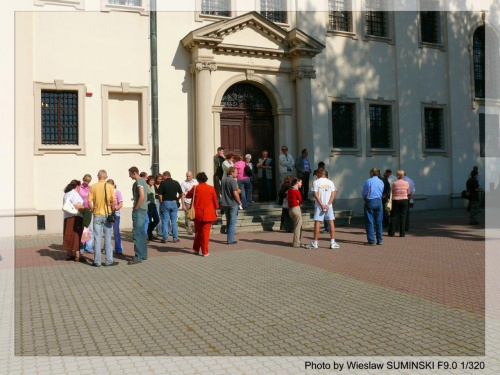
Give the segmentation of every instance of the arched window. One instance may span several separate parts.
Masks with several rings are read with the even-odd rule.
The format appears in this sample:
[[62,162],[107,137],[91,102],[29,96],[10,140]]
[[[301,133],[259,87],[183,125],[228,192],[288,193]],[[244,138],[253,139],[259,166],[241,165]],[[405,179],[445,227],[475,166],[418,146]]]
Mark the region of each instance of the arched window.
[[474,90],[476,98],[485,98],[485,72],[486,68],[485,59],[486,46],[485,33],[485,26],[480,26],[475,30],[473,37],[473,55],[474,77]]

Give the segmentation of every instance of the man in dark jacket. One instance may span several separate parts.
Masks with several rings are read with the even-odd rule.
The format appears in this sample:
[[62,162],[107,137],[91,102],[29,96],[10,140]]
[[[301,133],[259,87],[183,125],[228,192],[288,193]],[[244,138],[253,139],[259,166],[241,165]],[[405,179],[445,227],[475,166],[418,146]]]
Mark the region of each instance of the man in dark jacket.
[[467,180],[466,185],[467,190],[469,193],[470,207],[470,211],[469,224],[474,225],[479,224],[477,218],[479,210],[479,193],[483,191],[480,187],[477,179],[478,171],[474,169],[471,173],[471,177]]

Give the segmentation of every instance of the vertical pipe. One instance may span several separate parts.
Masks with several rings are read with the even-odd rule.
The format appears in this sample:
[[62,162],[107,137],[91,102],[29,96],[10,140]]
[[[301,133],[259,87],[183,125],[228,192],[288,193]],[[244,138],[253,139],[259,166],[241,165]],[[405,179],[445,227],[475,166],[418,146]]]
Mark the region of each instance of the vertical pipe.
[[151,173],[154,175],[159,173],[159,146],[158,111],[158,102],[157,57],[157,35],[156,0],[151,0],[150,3],[151,8],[150,11],[150,45],[151,67],[151,98],[152,126],[152,160]]

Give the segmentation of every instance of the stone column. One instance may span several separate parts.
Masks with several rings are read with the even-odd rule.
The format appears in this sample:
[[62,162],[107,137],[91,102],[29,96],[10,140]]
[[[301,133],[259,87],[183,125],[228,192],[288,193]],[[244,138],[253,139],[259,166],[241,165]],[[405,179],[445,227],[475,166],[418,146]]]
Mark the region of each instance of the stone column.
[[311,79],[316,78],[315,70],[308,68],[298,68],[292,72],[292,80],[296,81],[297,117],[297,144],[296,157],[300,156],[300,151],[304,148],[308,148],[310,157],[314,155],[313,144],[313,129],[312,125],[311,88]]
[[195,138],[196,170],[195,174],[199,172],[204,172],[209,176],[213,176],[214,135],[214,129],[212,112],[211,93],[211,72],[217,69],[216,63],[212,61],[201,61],[194,64],[194,69],[196,77],[196,93]]

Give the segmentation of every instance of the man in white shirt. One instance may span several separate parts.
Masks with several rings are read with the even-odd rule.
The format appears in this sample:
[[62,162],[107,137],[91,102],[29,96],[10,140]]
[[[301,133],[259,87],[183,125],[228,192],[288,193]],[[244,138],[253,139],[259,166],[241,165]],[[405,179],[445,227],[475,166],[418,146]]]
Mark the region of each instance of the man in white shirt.
[[293,174],[293,167],[295,166],[295,162],[292,156],[288,154],[288,148],[285,144],[281,148],[282,154],[279,155],[279,161],[280,183],[280,187],[284,182],[284,180],[286,176],[292,176]]
[[[198,181],[195,179],[193,179],[193,172],[191,171],[187,171],[186,174],[186,179],[185,181],[181,183],[181,188],[184,195],[185,196],[192,188],[194,186],[198,185]],[[188,219],[186,214],[187,210],[189,210],[191,206],[192,199],[188,198],[184,198],[185,204],[185,224],[189,235],[193,234],[192,228],[192,224],[191,220]]]
[[336,193],[336,188],[333,182],[326,178],[326,171],[322,168],[318,168],[317,175],[318,179],[313,182],[312,191],[315,199],[314,218],[314,239],[310,245],[305,247],[309,249],[318,249],[318,241],[321,222],[327,220],[330,226],[330,249],[336,249],[340,247],[335,240],[334,214],[332,206]]

